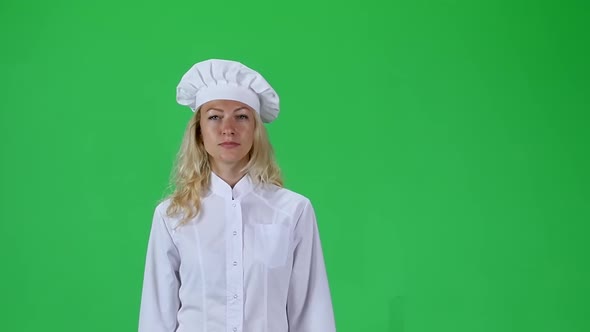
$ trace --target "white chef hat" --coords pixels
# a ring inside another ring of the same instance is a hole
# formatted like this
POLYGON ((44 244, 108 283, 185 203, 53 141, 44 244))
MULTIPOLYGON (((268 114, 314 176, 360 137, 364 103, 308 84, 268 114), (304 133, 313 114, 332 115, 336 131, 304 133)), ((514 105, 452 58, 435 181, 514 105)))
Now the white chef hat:
POLYGON ((276 92, 262 76, 257 72, 236 61, 211 59, 194 64, 182 77, 177 87, 177 102, 182 105, 190 107, 194 112, 205 103, 212 100, 221 99, 235 100, 244 103, 259 113, 262 121, 268 123, 273 121, 279 114, 279 98, 276 92))

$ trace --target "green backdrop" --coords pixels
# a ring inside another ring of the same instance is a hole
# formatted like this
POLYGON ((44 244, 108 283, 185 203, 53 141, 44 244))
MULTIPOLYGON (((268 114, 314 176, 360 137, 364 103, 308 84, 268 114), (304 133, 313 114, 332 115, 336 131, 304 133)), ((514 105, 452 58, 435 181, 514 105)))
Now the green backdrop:
POLYGON ((260 71, 281 95, 282 115, 268 127, 288 187, 309 197, 317 210, 339 332, 374 331, 404 332, 590 331, 590 270, 589 266, 590 164, 589 4, 585 1, 402 1, 208 1, 1 1, 0 6, 0 179, 1 331, 135 331, 137 324, 145 250, 154 206, 165 194, 173 159, 191 112, 175 103, 175 88, 182 74, 194 63, 208 58, 232 58, 260 71))

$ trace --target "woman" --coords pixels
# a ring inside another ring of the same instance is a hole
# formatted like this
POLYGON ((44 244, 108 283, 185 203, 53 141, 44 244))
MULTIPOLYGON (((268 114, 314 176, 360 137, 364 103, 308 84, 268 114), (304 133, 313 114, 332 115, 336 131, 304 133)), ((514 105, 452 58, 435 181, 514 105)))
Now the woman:
POLYGON ((189 121, 178 157, 175 173, 176 188, 173 194, 156 207, 148 245, 139 321, 139 332, 326 332, 335 331, 331 299, 314 211, 308 199, 284 188, 263 123, 273 121, 279 113, 279 97, 259 73, 237 62, 212 59, 195 64, 182 78, 177 89, 177 102, 191 108, 195 114, 189 121))

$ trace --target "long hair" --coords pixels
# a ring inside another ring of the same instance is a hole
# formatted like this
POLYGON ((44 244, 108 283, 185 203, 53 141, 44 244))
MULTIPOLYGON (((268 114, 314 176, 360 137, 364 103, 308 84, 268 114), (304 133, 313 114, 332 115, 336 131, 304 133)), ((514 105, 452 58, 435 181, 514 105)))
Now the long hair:
MULTIPOLYGON (((170 198, 170 203, 166 212, 169 217, 181 217, 179 225, 185 224, 197 215, 201 209, 201 199, 209 191, 211 171, 211 164, 203 142, 200 124, 200 110, 198 110, 188 122, 172 173, 171 184, 174 188, 173 193, 166 198, 170 198)), ((249 161, 242 171, 247 173, 252 179, 255 184, 273 184, 282 188, 283 184, 281 173, 274 156, 274 152, 265 128, 257 112, 253 112, 255 120, 255 130, 253 140, 253 145, 249 153, 249 161)))

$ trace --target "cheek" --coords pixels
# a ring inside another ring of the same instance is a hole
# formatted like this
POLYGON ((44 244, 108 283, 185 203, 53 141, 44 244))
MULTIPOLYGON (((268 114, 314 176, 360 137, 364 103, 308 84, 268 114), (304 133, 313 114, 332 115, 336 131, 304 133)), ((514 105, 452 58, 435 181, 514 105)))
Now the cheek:
POLYGON ((214 134, 213 133, 210 128, 201 128, 201 135, 203 143, 206 147, 212 145, 210 144, 214 144, 215 138, 214 134))
POLYGON ((248 141, 250 145, 253 143, 255 132, 254 128, 248 128, 245 133, 245 137, 247 141, 248 141))

